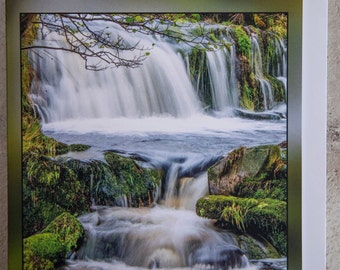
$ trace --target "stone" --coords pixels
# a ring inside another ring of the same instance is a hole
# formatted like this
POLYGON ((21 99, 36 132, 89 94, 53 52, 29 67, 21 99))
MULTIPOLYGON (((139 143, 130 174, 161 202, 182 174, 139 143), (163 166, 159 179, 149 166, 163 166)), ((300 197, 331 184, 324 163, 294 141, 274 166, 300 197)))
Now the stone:
MULTIPOLYGON (((233 151, 226 157, 213 166, 208 169, 208 173, 209 193, 213 195, 230 195, 234 193, 235 186, 246 178, 252 177, 256 177, 262 174, 275 174, 284 164, 281 158, 281 151, 279 146, 273 145, 265 145, 249 148, 241 147, 233 151)), ((275 175, 273 175, 274 179, 275 175)))

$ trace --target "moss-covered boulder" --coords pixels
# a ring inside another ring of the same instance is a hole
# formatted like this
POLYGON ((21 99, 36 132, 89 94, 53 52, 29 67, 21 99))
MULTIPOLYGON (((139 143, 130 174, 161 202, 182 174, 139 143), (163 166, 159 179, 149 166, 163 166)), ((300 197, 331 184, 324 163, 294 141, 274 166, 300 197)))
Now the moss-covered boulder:
POLYGON ((105 153, 105 161, 100 161, 96 160, 86 161, 61 157, 51 157, 35 153, 25 154, 23 161, 23 182, 24 220, 23 235, 26 237, 39 232, 51 222, 55 218, 64 212, 68 212, 76 216, 89 211, 92 204, 112 206, 120 205, 122 198, 126 198, 128 206, 138 207, 141 206, 149 206, 154 200, 156 189, 159 185, 163 176, 161 171, 150 168, 145 168, 141 166, 134 160, 130 158, 120 156, 112 151, 105 153))
POLYGON ((286 202, 277 200, 269 199, 237 198, 233 196, 213 195, 209 195, 198 200, 196 207, 196 212, 199 216, 217 220, 216 225, 226 229, 230 229, 239 233, 246 233, 254 236, 259 235, 273 245, 280 254, 286 255, 286 245, 287 215, 286 202))
POLYGON ((78 249, 83 239, 84 234, 84 230, 82 225, 75 216, 71 215, 70 213, 64 212, 59 216, 52 221, 41 233, 53 233, 58 235, 59 239, 65 247, 68 252, 78 249))
POLYGON ((84 230, 80 222, 75 217, 70 214, 65 212, 56 218, 40 233, 36 234, 24 239, 24 269, 26 270, 55 269, 55 267, 63 263, 69 253, 79 248, 84 235, 84 230))
POLYGON ((208 176, 209 190, 210 194, 221 195, 229 195, 234 194, 235 188, 236 185, 245 179, 251 177, 257 177, 264 174, 274 179, 276 178, 276 173, 285 165, 282 160, 280 147, 275 145, 266 145, 262 146, 254 147, 251 148, 241 147, 231 152, 230 154, 208 170, 208 176))
POLYGON ((44 233, 40 234, 37 234, 29 237, 24 240, 24 270, 46 270, 53 269, 63 261, 67 252, 65 246, 59 238, 57 234, 51 233, 44 233))

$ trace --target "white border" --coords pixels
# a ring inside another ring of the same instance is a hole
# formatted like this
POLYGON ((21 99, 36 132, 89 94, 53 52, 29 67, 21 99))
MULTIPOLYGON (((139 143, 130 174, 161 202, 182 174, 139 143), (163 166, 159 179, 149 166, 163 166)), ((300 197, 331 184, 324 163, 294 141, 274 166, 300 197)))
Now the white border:
POLYGON ((303 67, 302 76, 302 256, 303 270, 319 269, 318 270, 326 269, 326 155, 327 105, 327 37, 328 9, 327 0, 303 0, 303 38, 302 63, 303 67))

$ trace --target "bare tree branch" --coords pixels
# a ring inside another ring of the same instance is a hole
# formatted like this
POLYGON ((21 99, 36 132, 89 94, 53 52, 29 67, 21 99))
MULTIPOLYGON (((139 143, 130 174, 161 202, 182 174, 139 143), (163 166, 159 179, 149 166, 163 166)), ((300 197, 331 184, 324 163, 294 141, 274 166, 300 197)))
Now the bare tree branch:
POLYGON ((118 67, 122 66, 132 68, 140 66, 147 57, 149 51, 153 49, 153 44, 147 47, 138 40, 131 44, 123 37, 115 33, 109 31, 108 27, 119 27, 126 32, 133 33, 140 33, 146 35, 158 36, 172 40, 177 43, 182 43, 192 47, 198 47, 209 49, 213 49, 212 45, 217 46, 223 46, 223 42, 212 41, 210 37, 212 30, 206 29, 204 24, 196 22, 195 27, 196 32, 193 32, 193 25, 186 21, 176 22, 169 19, 163 14, 135 15, 137 14, 120 14, 116 15, 112 14, 39 14, 39 20, 34 23, 40 25, 41 31, 43 38, 41 44, 37 43, 29 46, 22 47, 22 50, 40 49, 51 50, 62 50, 76 53, 84 60, 86 69, 97 70, 101 70, 110 67, 118 67), (55 31, 66 39, 65 44, 56 46, 44 42, 44 37, 55 31), (95 60, 96 64, 91 63, 95 60))

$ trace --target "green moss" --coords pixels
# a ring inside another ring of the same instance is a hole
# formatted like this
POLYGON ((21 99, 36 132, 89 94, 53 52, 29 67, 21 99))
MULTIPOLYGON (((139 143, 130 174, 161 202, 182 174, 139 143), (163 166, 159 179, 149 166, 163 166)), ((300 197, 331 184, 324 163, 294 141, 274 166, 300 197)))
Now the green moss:
POLYGON ((90 147, 91 146, 80 144, 73 144, 69 146, 69 150, 75 152, 79 152, 88 150, 90 147))
POLYGON ((238 48, 240 53, 241 54, 247 57, 248 60, 250 57, 251 46, 251 42, 249 37, 242 26, 236 26, 235 29, 235 34, 237 41, 238 48))
POLYGON ((55 217, 66 211, 73 214, 82 213, 89 210, 91 205, 90 194, 90 185, 86 182, 79 178, 77 172, 70 168, 64 160, 60 159, 55 159, 45 156, 41 156, 34 153, 29 154, 24 154, 23 165, 23 188, 24 234, 25 237, 40 231, 44 227, 48 225, 55 217))
POLYGON ((266 254, 256 242, 252 238, 248 237, 245 235, 240 235, 238 238, 238 243, 240 247, 245 253, 249 259, 258 259, 267 258, 266 254))
POLYGON ((53 269, 64 260, 66 253, 65 247, 59 239, 57 235, 52 233, 45 233, 41 234, 37 234, 30 237, 24 239, 24 270, 38 270, 53 269))
POLYGON ((235 193, 232 195, 239 197, 245 197, 258 199, 262 199, 269 198, 284 201, 286 201, 287 197, 287 179, 276 179, 270 180, 266 178, 258 177, 253 178, 248 178, 241 182, 235 186, 235 193))
POLYGON ((115 206, 123 196, 127 197, 129 206, 147 206, 151 204, 154 199, 156 187, 159 185, 163 176, 161 171, 152 169, 147 169, 140 166, 132 159, 119 156, 110 152, 105 153, 106 162, 98 161, 94 161, 86 162, 72 159, 62 158, 52 158, 47 156, 43 156, 33 153, 24 155, 23 164, 24 237, 38 232, 55 218, 63 212, 69 212, 73 215, 78 215, 88 211, 93 201, 99 205, 108 205, 115 206))
POLYGON ((52 233, 57 234, 59 239, 66 248, 67 251, 71 251, 77 249, 84 235, 84 230, 80 222, 72 215, 70 213, 64 212, 59 216, 52 221, 45 229, 43 229, 42 233, 52 233))
POLYGON ((153 193, 156 187, 160 184, 162 177, 162 172, 158 170, 148 169, 142 167, 137 164, 134 160, 127 158, 122 157, 116 154, 108 151, 105 155, 105 158, 110 167, 110 169, 113 174, 113 179, 115 179, 115 185, 114 189, 121 191, 121 195, 127 195, 129 199, 131 206, 140 206, 142 202, 142 204, 149 205, 153 197, 153 193))
POLYGON ((253 92, 251 88, 249 86, 247 82, 244 82, 242 94, 240 103, 242 108, 243 108, 250 111, 254 111, 255 109, 253 94, 253 92))
POLYGON ((274 101, 278 103, 281 102, 285 102, 286 96, 285 89, 283 83, 276 78, 268 75, 267 77, 272 87, 273 91, 274 101))
POLYGON ((286 255, 286 234, 287 222, 286 203, 278 200, 268 199, 239 198, 231 196, 226 196, 210 195, 203 198, 199 199, 196 205, 196 213, 201 216, 212 219, 216 219, 220 226, 240 232, 245 232, 251 235, 260 235, 269 241, 281 254, 286 255))

